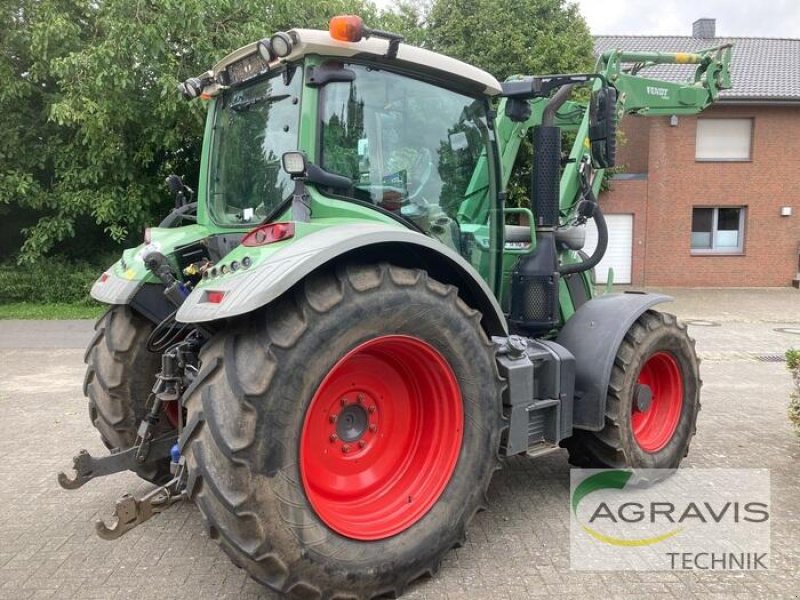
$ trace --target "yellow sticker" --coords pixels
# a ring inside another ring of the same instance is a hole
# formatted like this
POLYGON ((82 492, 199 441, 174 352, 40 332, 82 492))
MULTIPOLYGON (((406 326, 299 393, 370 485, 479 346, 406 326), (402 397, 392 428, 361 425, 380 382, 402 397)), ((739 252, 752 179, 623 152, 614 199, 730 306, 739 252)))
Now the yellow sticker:
POLYGON ((691 63, 695 62, 693 55, 688 53, 675 53, 675 62, 679 64, 691 63))
POLYGON ((129 280, 133 280, 135 276, 135 271, 131 268, 129 268, 123 273, 124 277, 128 279, 129 280))

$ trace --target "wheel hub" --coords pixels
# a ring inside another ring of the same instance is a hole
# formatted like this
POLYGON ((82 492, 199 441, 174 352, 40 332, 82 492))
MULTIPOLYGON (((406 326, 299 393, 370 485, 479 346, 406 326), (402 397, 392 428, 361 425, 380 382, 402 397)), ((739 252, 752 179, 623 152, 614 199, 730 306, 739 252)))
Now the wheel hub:
POLYGON ((648 384, 636 383, 635 402, 636 410, 643 413, 649 409, 652 403, 652 390, 648 384))
POLYGON ((357 404, 352 404, 346 406, 338 416, 335 416, 336 430, 339 439, 345 442, 351 442, 359 440, 367 430, 368 426, 368 420, 367 411, 361 406, 357 404))

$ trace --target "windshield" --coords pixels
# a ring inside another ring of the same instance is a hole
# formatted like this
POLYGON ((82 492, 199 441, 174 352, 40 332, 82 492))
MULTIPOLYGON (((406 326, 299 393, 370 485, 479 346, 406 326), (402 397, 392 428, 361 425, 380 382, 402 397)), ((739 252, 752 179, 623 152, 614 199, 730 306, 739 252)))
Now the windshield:
POLYGON ((371 67, 346 65, 355 75, 354 81, 332 82, 323 88, 321 100, 321 166, 326 170, 353 179, 356 197, 401 215, 451 246, 457 246, 458 226, 456 219, 459 207, 465 198, 477 167, 486 169, 486 162, 479 159, 485 148, 485 106, 483 102, 434 85, 371 67))
POLYGON ((284 152, 296 150, 298 146, 299 103, 303 76, 300 68, 285 71, 247 86, 226 91, 220 99, 221 105, 215 117, 209 186, 209 206, 212 219, 219 225, 238 225, 261 222, 290 196, 294 187, 289 176, 281 169, 281 158, 284 152))

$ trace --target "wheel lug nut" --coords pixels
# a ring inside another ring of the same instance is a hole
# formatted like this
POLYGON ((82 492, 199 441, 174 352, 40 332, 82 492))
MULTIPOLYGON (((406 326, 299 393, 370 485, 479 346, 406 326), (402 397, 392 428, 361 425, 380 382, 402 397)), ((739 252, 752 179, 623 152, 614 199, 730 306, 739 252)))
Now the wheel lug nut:
POLYGON ((364 395, 360 393, 357 396, 357 400, 358 404, 362 404, 364 400, 364 395))
POLYGON ((373 405, 368 408, 368 412, 371 414, 375 412, 376 410, 376 406, 373 405))
POLYGON ((375 432, 377 431, 377 427, 375 424, 371 424, 369 427, 369 429, 371 432, 375 432))
POLYGON ((351 448, 349 444, 344 444, 342 447, 342 452, 345 453, 349 453, 351 448))
POLYGON ((345 398, 341 398, 340 403, 342 406, 346 406, 347 404, 347 399, 345 398))
POLYGON ((338 436, 335 434, 331 434, 329 438, 330 442, 332 443, 337 441, 338 440, 338 436))
POLYGON ((360 448, 364 448, 366 446, 366 442, 364 440, 360 440, 358 443, 358 444, 360 448))
POLYGON ((333 414, 334 415, 330 415, 329 418, 330 423, 336 423, 337 419, 337 415, 333 414))

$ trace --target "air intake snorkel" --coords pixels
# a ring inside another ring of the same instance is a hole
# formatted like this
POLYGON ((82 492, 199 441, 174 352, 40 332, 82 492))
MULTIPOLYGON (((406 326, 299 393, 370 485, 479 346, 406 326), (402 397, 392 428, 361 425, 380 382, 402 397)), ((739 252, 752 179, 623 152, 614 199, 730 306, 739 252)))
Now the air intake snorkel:
POLYGON ((556 112, 569 98, 574 84, 566 84, 558 89, 549 101, 543 112, 542 124, 532 128, 533 156, 531 191, 531 204, 534 210, 536 230, 536 246, 532 253, 520 259, 511 275, 511 290, 510 323, 516 328, 530 335, 546 333, 558 324, 560 319, 558 298, 560 274, 556 238, 556 229, 559 225, 559 208, 561 165, 561 128, 554 125, 556 112))

